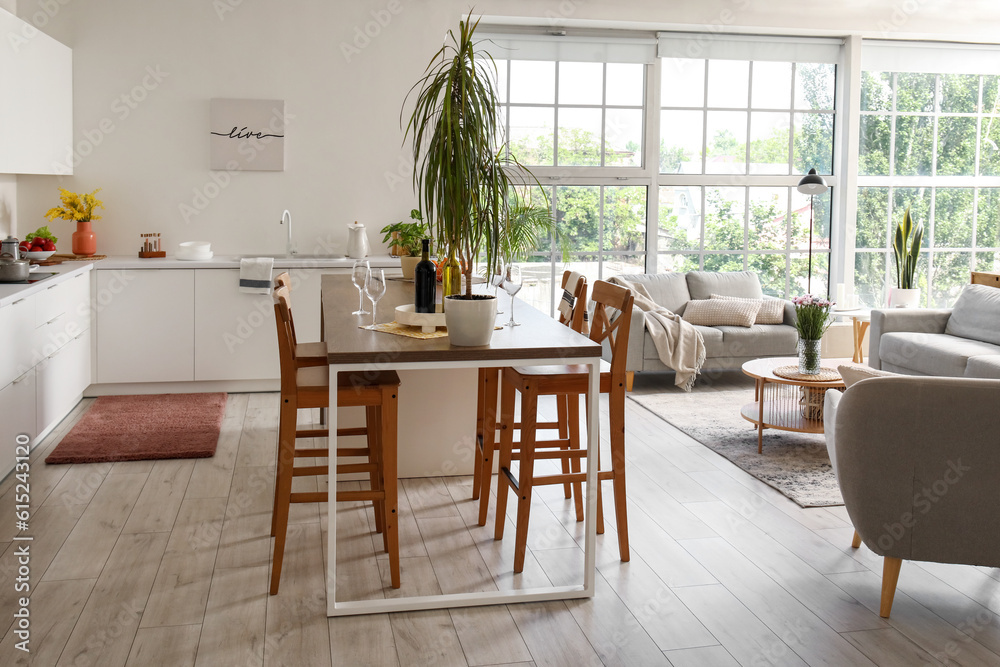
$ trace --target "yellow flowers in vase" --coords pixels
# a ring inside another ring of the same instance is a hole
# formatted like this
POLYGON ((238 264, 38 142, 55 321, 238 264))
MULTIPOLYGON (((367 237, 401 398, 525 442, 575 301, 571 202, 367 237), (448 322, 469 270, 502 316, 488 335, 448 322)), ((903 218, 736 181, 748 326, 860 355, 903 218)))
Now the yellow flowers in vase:
POLYGON ((97 189, 92 193, 80 195, 60 188, 62 207, 52 207, 44 216, 50 221, 58 218, 71 221, 83 222, 97 220, 102 216, 93 214, 96 207, 104 208, 104 204, 94 196, 102 189, 97 189))

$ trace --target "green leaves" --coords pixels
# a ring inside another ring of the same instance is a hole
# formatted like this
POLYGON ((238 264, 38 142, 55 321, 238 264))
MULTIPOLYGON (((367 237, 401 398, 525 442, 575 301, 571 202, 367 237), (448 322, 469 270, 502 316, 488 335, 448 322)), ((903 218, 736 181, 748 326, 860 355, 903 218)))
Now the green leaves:
POLYGON ((897 226, 892 245, 895 259, 896 267, 897 286, 902 289, 912 289, 914 285, 914 277, 921 247, 923 232, 923 225, 919 222, 915 227, 908 206, 902 222, 897 226))
POLYGON ((54 243, 58 243, 58 238, 53 235, 52 234, 47 226, 42 226, 33 233, 30 233, 25 236, 25 241, 31 241, 36 237, 50 240, 54 243))

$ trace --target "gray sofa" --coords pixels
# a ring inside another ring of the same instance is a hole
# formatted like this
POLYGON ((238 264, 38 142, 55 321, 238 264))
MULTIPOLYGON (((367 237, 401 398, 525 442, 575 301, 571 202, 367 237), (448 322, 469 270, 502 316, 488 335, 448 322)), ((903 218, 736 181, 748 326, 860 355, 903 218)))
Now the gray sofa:
POLYGON ((875 553, 884 557, 881 615, 888 618, 902 559, 998 567, 1000 563, 1000 486, 1000 380, 938 377, 877 377, 859 381, 844 392, 825 392, 824 424, 827 447, 848 513, 856 531, 854 548, 862 542, 875 553))
MULTIPOLYGON (((794 324, 796 318, 793 303, 785 301, 783 324, 754 324, 750 327, 728 326, 695 326, 703 335, 706 351, 706 360, 702 370, 739 368, 745 361, 765 357, 795 356, 798 337, 794 324)), ((708 299, 713 294, 735 297, 762 299, 774 299, 763 294, 757 274, 750 272, 714 272, 693 271, 685 273, 630 274, 620 276, 625 280, 643 285, 654 302, 682 316, 689 300, 708 299)), ((646 330, 643 312, 636 307, 633 311, 629 337, 627 371, 667 371, 672 370, 662 363, 650 335, 646 330)))
POLYGON ((872 311, 869 333, 869 365, 874 368, 912 375, 987 378, 1000 379, 1000 289, 982 285, 967 285, 951 309, 896 309, 872 311))

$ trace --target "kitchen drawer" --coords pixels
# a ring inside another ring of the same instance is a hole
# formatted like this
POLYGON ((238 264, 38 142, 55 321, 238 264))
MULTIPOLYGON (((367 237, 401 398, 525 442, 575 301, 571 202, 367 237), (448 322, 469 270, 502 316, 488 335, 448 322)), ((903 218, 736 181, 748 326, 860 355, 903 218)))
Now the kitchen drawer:
POLYGON ((29 296, 18 300, 11 304, 0 308, 0 351, 4 351, 0 356, 0 387, 6 386, 36 364, 39 358, 34 355, 35 311, 35 298, 29 296))
POLYGON ((37 443, 36 416, 36 393, 35 370, 31 368, 0 390, 0 446, 2 453, 0 460, 0 479, 14 467, 16 439, 18 435, 25 434, 31 438, 32 444, 37 443))
POLYGON ((91 382, 90 347, 90 330, 82 332, 36 366, 36 433, 41 433, 59 421, 69 413, 76 404, 82 393, 91 382))

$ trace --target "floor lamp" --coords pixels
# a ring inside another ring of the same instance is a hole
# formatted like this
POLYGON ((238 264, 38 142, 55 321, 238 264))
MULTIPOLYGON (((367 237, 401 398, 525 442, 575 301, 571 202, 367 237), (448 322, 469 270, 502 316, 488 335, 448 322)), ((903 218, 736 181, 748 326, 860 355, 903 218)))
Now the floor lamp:
MULTIPOLYGON (((808 264, 807 293, 811 294, 811 285, 813 242, 814 216, 814 201, 815 195, 824 193, 829 189, 824 179, 817 172, 813 167, 799 182, 797 186, 797 190, 804 194, 810 195, 810 214, 809 237, 808 264)), ((827 296, 829 297, 829 283, 827 296)))

